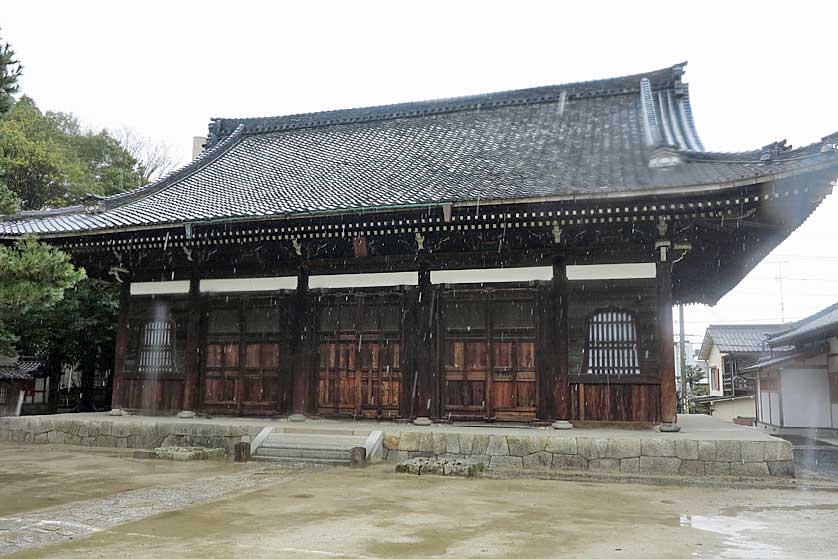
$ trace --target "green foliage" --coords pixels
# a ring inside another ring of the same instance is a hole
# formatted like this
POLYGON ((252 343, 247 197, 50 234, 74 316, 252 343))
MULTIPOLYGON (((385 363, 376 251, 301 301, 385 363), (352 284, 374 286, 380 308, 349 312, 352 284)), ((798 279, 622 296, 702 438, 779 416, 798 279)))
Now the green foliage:
POLYGON ((0 179, 0 216, 7 215, 13 215, 20 211, 20 201, 16 194, 9 189, 0 179))
POLYGON ((690 388, 692 388, 703 379, 705 375, 704 371, 700 368, 693 365, 687 365, 685 370, 686 374, 686 380, 690 388))
POLYGON ((106 131, 95 133, 83 130, 77 119, 71 114, 56 112, 42 113, 32 99, 23 96, 0 122, 0 171, 6 186, 20 198, 22 208, 27 210, 62 206, 79 202, 86 194, 109 195, 141 186, 145 183, 142 166, 106 131))
POLYGON ((22 67, 16 58, 14 50, 5 42, 0 39, 0 116, 6 113, 11 107, 13 103, 13 94, 17 92, 18 88, 18 79, 22 72, 22 67))
POLYGON ((70 262, 69 256, 50 246, 39 242, 30 236, 21 239, 13 246, 0 246, 0 354, 14 353, 14 348, 10 345, 17 337, 11 327, 15 321, 32 313, 51 309, 63 298, 65 289, 72 287, 85 277, 84 270, 75 268, 70 262))
POLYGON ((40 307, 13 320, 12 325, 19 336, 18 347, 21 354, 34 355, 61 355, 64 364, 78 366, 93 352, 94 356, 102 355, 108 363, 112 358, 119 299, 119 288, 115 284, 92 278, 84 278, 71 288, 66 290, 63 298, 52 307, 40 307))

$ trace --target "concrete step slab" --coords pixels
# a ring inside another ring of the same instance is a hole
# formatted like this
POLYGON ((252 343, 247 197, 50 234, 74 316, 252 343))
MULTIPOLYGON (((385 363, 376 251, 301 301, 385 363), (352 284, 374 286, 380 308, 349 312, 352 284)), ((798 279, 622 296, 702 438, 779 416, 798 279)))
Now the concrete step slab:
POLYGON ((268 456, 264 456, 254 455, 251 459, 255 461, 271 462, 275 463, 292 464, 305 464, 336 465, 350 465, 350 460, 324 459, 300 458, 295 458, 268 456))
POLYGON ((267 448, 261 447, 256 451, 255 455, 260 456, 268 456, 294 458, 330 459, 343 460, 349 461, 350 457, 350 452, 346 450, 322 449, 307 449, 267 448))

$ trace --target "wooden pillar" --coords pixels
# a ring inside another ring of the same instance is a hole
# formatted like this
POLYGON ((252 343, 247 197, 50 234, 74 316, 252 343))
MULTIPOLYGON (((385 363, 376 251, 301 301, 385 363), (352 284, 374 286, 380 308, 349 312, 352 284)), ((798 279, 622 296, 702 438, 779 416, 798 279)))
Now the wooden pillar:
POLYGON ((674 338, 672 308, 672 265, 668 247, 660 247, 658 253, 656 261, 656 273, 657 293, 659 353, 658 357, 660 381, 660 392, 661 418, 664 423, 674 423, 677 419, 677 399, 675 383, 674 338))
POLYGON ((202 303, 199 288, 200 278, 197 266, 193 266, 190 278, 189 301, 187 313, 184 364, 183 397, 181 407, 183 411, 196 411, 200 392, 199 380, 201 337, 201 326, 202 303))
POLYGON ((118 320, 115 344, 112 389, 112 409, 120 409, 126 405, 124 390, 124 367, 128 344, 128 323, 130 300, 130 279, 126 277, 121 286, 120 303, 117 320, 118 320))
POLYGON ((415 320, 415 330, 409 334, 415 336, 415 376, 412 382, 415 387, 411 404, 411 417, 437 417, 440 411, 434 397, 434 389, 436 368, 434 363, 436 339, 436 311, 435 292, 430 281, 430 269, 427 262, 421 262, 419 272, 415 320))
POLYGON ((292 413, 305 415, 311 411, 310 383, 311 369, 311 361, 308 356, 310 345, 307 341, 312 335, 308 314, 313 311, 308 306, 309 292, 308 284, 309 272, 306 265, 301 265, 298 275, 298 283, 292 310, 293 315, 290 342, 290 347, 292 363, 291 379, 292 385, 292 396, 291 409, 292 413))
POLYGON ((552 300, 553 309, 554 345, 553 354, 555 358, 555 363, 552 369, 551 419, 570 420, 570 394, 568 377, 569 373, 568 312, 568 284, 566 272, 566 260, 562 257, 555 257, 553 265, 553 273, 552 300))

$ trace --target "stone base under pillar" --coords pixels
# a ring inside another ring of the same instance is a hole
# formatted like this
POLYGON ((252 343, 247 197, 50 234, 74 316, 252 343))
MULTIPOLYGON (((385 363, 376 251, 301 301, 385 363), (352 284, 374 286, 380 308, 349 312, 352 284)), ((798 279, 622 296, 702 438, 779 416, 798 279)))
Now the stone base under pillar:
POLYGON ((293 414, 288 417, 288 421, 295 422, 305 422, 306 420, 306 416, 302 414, 293 414))

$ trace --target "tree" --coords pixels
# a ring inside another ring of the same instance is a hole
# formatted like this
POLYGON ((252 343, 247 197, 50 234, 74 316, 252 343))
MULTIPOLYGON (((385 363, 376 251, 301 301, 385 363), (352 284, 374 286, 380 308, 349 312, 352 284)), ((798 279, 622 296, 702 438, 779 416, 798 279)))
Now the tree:
POLYGON ((13 103, 13 96, 18 90, 18 79, 22 73, 23 68, 17 59, 14 51, 9 44, 5 42, 0 37, 0 116, 8 112, 13 103))
MULTIPOLYGON (((14 320, 13 327, 19 335, 18 349, 21 353, 41 356, 45 361, 61 364, 54 368, 60 371, 63 366, 75 367, 81 374, 82 399, 79 406, 82 411, 94 411, 95 407, 91 398, 96 370, 108 369, 113 361, 116 321, 119 304, 119 288, 112 283, 92 278, 85 278, 66 291, 63 299, 50 308, 41 307, 14 320)), ((51 388, 57 388, 57 376, 50 384, 51 388)))
POLYGON ((18 337, 10 327, 15 318, 54 307, 63 297, 65 289, 72 287, 85 277, 85 270, 74 267, 70 262, 69 256, 53 247, 40 243, 32 237, 24 237, 12 246, 0 246, 0 354, 14 354, 18 337))
POLYGON ((687 365, 686 370, 686 379, 689 389, 689 393, 693 396, 703 396, 708 394, 708 389, 706 384, 699 384, 702 379, 704 378, 705 374, 704 370, 694 365, 687 365))
POLYGON ((172 147, 167 144, 154 142, 134 129, 128 127, 124 127, 111 133, 129 154, 141 164, 143 177, 148 181, 154 181, 170 173, 177 165, 177 158, 172 147))
POLYGON ((25 96, 16 102, 6 116, 0 120, 0 166, 6 186, 20 198, 22 208, 28 210, 63 206, 79 202, 87 194, 110 195, 141 186, 146 183, 141 165, 105 130, 96 133, 85 131, 73 115, 59 112, 42 113, 31 98, 25 96))

